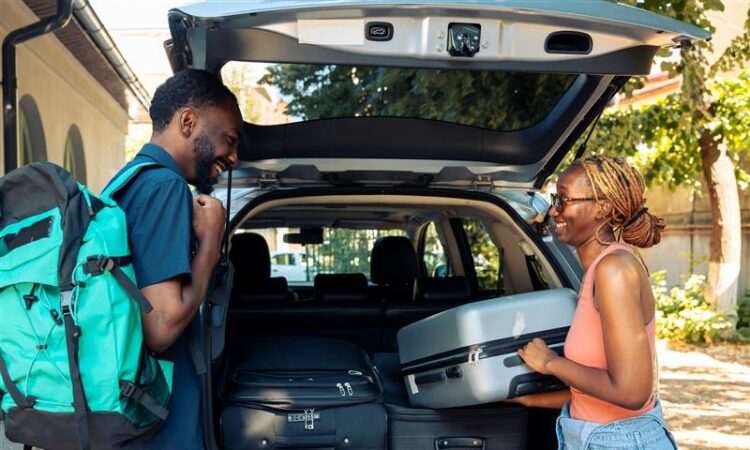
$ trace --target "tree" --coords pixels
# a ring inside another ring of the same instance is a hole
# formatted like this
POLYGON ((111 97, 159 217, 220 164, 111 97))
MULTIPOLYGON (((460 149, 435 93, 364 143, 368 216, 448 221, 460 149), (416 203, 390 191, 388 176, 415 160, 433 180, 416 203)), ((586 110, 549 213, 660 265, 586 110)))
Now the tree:
MULTIPOLYGON (((662 67, 673 76, 682 75, 681 90, 651 105, 620 109, 604 115, 592 137, 593 145, 599 152, 631 156, 640 165, 648 181, 670 185, 691 184, 699 190, 704 187, 710 201, 712 216, 706 296, 713 308, 731 313, 736 305, 742 240, 738 180, 747 185, 748 175, 736 164, 743 152, 747 152, 750 143, 748 114, 750 85, 748 72, 736 79, 720 82, 710 80, 711 76, 740 66, 750 58, 750 9, 744 32, 733 41, 715 64, 708 66, 707 55, 712 49, 712 43, 700 41, 688 48, 682 48, 679 62, 665 62, 662 67), (698 180, 698 175, 702 175, 703 187, 698 180)), ((714 31, 706 15, 711 10, 723 11, 724 5, 719 0, 681 0, 673 1, 647 0, 637 5, 714 31)), ((639 86, 637 79, 629 88, 639 86)))
POLYGON ((259 82, 277 86, 282 94, 289 97, 288 111, 290 115, 306 119, 341 117, 380 116, 413 117, 445 121, 497 130, 515 130, 535 124, 548 113, 575 78, 571 75, 477 71, 466 72, 462 71, 379 67, 364 67, 325 65, 278 65, 269 68, 269 73, 259 82))

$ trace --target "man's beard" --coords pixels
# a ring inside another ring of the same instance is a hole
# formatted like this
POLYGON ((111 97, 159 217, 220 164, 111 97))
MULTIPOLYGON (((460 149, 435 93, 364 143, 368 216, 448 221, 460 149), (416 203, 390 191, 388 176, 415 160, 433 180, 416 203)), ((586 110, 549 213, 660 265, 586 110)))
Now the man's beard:
POLYGON ((216 158, 215 151, 215 147, 213 143, 204 133, 195 138, 193 148, 196 167, 194 179, 192 183, 196 188, 199 193, 206 194, 210 194, 213 190, 213 185, 218 182, 218 177, 213 177, 211 173, 216 158))

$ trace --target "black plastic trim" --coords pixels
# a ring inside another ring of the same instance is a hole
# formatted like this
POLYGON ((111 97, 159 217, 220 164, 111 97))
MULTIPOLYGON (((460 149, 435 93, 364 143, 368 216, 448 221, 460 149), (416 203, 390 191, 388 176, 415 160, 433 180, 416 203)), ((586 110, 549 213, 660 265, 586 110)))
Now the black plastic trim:
POLYGON ((547 53, 560 54, 590 54, 593 47, 593 42, 591 37, 589 34, 575 31, 559 31, 549 34, 545 40, 545 50, 547 53), (567 36, 574 37, 577 39, 583 39, 587 45, 585 49, 575 50, 554 49, 551 46, 556 38, 564 37, 567 36))

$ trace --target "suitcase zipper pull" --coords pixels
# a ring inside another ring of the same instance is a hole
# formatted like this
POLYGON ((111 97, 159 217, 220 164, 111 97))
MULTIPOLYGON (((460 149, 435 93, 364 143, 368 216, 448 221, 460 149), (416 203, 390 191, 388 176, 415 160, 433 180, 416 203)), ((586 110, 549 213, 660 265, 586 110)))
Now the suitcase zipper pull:
POLYGON ((480 363, 480 354, 483 350, 480 348, 474 348, 470 350, 468 357, 467 365, 472 366, 478 366, 480 363))
POLYGON ((345 397, 346 395, 346 393, 342 384, 341 383, 337 383, 336 385, 339 390, 340 393, 342 397, 345 397))
POLYGON ((357 376, 361 376, 364 374, 360 371, 354 370, 350 370, 349 369, 348 374, 357 376))
POLYGON ((349 382, 344 383, 344 387, 345 386, 349 396, 353 396, 353 389, 349 382))

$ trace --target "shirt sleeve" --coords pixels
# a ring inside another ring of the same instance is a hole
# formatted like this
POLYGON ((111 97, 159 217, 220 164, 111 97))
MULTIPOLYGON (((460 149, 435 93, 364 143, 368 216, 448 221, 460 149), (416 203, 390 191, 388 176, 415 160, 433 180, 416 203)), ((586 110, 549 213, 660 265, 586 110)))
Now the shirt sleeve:
POLYGON ((182 278, 183 282, 189 283, 191 279, 191 266, 190 262, 191 242, 192 199, 186 184, 180 180, 166 180, 149 185, 149 190, 143 193, 139 203, 135 222, 130 233, 130 239, 133 252, 133 262, 137 283, 140 288, 159 283, 177 277, 182 278))

